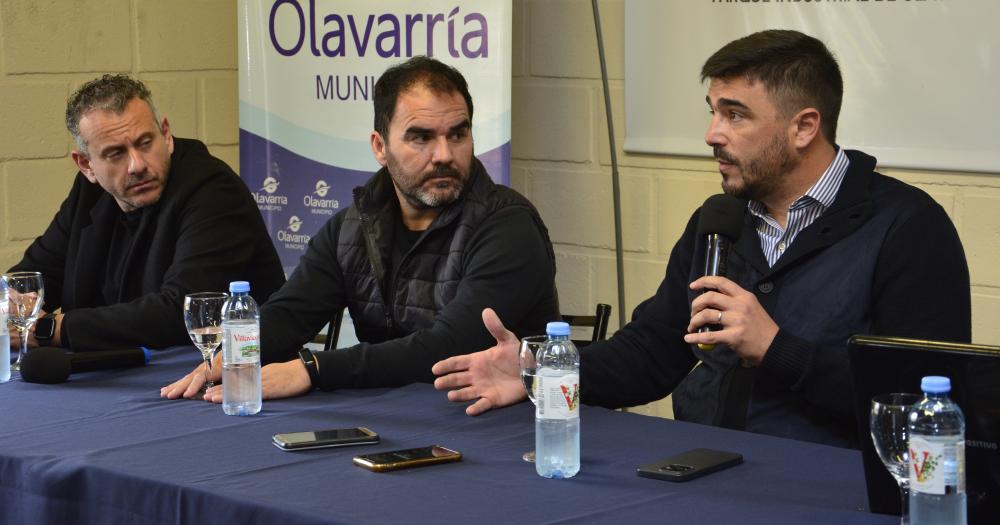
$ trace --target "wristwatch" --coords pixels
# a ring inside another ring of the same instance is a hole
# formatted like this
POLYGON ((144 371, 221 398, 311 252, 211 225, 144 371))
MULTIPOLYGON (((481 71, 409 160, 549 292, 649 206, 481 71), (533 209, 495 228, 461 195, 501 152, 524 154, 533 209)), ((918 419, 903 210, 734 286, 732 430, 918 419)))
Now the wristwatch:
POLYGON ((39 342, 39 346, 46 346, 51 342, 55 335, 56 323, 55 315, 49 314, 37 320, 35 326, 35 339, 39 342))
POLYGON ((299 349, 299 356, 309 376, 311 384, 314 389, 319 387, 319 381, 318 368, 314 354, 307 348, 304 347, 299 349))

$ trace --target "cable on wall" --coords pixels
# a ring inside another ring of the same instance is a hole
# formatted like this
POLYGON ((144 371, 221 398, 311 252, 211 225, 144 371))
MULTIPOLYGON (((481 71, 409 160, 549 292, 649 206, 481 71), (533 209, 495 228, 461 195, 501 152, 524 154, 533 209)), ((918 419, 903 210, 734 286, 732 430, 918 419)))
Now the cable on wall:
POLYGON ((598 4, 598 0, 592 0, 593 18, 594 18, 605 104, 611 159, 612 174, 613 206, 617 278, 618 307, 619 329, 625 325, 624 272, 622 237, 620 185, 610 95, 608 78, 598 4))

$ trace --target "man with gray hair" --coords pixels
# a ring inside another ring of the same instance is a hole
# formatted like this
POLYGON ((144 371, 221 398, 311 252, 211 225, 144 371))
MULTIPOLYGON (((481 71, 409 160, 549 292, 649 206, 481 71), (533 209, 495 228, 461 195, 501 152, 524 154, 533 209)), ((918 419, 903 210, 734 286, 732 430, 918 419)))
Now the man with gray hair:
POLYGON ((68 101, 65 121, 77 147, 71 155, 79 171, 67 198, 42 236, 38 237, 11 271, 40 271, 45 281, 45 314, 37 323, 29 337, 29 346, 60 346, 77 349, 136 346, 159 348, 189 343, 182 315, 182 299, 188 292, 223 291, 231 280, 250 280, 257 301, 263 302, 285 282, 281 266, 256 205, 243 182, 224 162, 210 155, 203 142, 173 137, 168 120, 157 115, 150 92, 143 83, 124 75, 107 75, 84 84, 68 101))

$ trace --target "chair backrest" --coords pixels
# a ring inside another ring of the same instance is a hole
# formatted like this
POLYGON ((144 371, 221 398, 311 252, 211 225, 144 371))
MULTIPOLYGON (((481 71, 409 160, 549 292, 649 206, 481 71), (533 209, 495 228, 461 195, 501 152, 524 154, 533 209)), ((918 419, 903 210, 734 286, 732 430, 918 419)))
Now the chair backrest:
POLYGON ((342 309, 336 313, 329 323, 326 334, 318 334, 312 339, 311 343, 323 344, 323 351, 335 349, 339 338, 344 314, 344 310, 342 309))
MULTIPOLYGON (((612 308, 609 304, 598 303, 594 315, 582 315, 564 314, 561 318, 572 327, 592 327, 592 335, 590 340, 573 340, 577 346, 585 346, 593 342, 606 339, 607 331, 612 308)), ((325 335, 320 334, 314 337, 313 343, 323 344, 325 350, 335 349, 339 339, 344 312, 340 310, 330 321, 325 335)))
POLYGON ((581 315, 563 314, 562 319, 572 327, 589 327, 593 328, 591 340, 581 340, 573 339, 576 346, 585 346, 591 343, 606 339, 607 332, 612 306, 602 303, 598 303, 594 315, 581 315))

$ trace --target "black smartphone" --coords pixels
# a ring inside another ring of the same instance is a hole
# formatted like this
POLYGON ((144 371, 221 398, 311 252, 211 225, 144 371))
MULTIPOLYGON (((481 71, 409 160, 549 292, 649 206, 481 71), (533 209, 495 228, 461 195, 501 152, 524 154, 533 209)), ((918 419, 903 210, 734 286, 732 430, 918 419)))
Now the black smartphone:
POLYGON ((641 466, 637 470, 638 476, 671 481, 686 481, 742 463, 743 459, 742 454, 701 448, 697 448, 656 462, 641 466))
POLYGON ((283 450, 290 451, 379 443, 379 435, 364 426, 356 428, 336 429, 307 432, 282 433, 274 435, 272 439, 273 444, 283 450))
POLYGON ((461 453, 438 445, 433 446, 356 456, 353 460, 354 464, 363 468, 376 472, 383 472, 402 469, 425 466, 442 463, 456 462, 462 459, 461 453))

